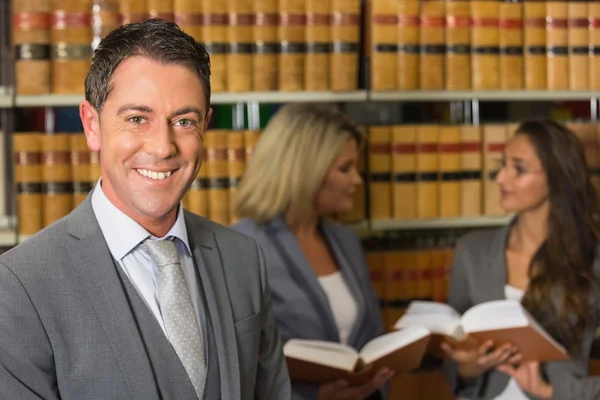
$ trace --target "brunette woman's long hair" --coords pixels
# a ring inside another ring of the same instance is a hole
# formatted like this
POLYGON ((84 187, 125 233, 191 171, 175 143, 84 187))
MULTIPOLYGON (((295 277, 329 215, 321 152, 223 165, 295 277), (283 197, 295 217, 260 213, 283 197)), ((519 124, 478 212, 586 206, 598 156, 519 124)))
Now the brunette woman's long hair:
POLYGON ((564 345, 573 355, 579 351, 581 340, 592 319, 596 318, 594 305, 599 285, 593 266, 597 255, 599 219, 597 195, 591 181, 591 174, 586 162, 583 144, 573 132, 558 122, 547 119, 531 119, 522 122, 517 129, 516 135, 525 135, 532 143, 546 173, 549 196, 548 236, 533 258, 529 268, 530 285, 522 301, 524 306, 552 336, 564 345))

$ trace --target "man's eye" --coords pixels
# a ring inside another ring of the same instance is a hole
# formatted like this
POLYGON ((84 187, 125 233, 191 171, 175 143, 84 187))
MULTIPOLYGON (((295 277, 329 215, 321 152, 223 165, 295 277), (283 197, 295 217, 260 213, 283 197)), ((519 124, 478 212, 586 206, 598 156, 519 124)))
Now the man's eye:
POLYGON ((185 128, 194 125, 194 121, 193 121, 189 119, 180 119, 175 123, 181 127, 185 128))
POLYGON ((138 125, 142 123, 143 122, 143 118, 138 116, 135 116, 131 117, 127 120, 129 121, 136 125, 138 125))

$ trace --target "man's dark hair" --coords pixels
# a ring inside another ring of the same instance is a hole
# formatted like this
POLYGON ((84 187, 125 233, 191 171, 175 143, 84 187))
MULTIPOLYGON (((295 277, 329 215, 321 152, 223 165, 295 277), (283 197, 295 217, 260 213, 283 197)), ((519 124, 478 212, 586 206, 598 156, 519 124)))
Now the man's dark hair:
POLYGON ((181 30, 175 23, 160 19, 150 19, 143 22, 124 25, 110 32, 99 44, 94 53, 91 66, 85 80, 85 97, 96 110, 100 113, 108 95, 112 89, 110 83, 111 77, 121 62, 133 56, 142 56, 166 64, 177 64, 186 66, 197 73, 202 83, 205 94, 207 110, 210 104, 210 60, 209 55, 205 48, 192 37, 181 30))

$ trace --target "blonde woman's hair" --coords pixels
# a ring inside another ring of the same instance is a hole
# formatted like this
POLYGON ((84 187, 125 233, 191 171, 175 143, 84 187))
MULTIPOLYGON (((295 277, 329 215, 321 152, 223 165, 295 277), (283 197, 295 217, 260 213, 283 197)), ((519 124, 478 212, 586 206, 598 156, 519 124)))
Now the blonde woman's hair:
POLYGON ((366 141, 364 134, 339 111, 311 104, 287 104, 278 110, 261 134, 236 193, 234 201, 234 210, 237 218, 251 218, 259 223, 263 223, 275 217, 282 216, 291 227, 300 224, 313 215, 315 198, 331 165, 345 144, 351 139, 355 139, 360 150, 366 141))

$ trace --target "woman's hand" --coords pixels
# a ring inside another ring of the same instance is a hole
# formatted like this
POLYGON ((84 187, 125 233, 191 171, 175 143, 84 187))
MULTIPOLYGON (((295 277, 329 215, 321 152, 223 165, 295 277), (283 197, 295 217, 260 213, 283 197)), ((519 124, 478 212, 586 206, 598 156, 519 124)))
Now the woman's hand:
POLYGON ((478 348, 472 350, 454 349, 449 343, 443 342, 441 347, 447 357, 454 361, 458 364, 458 373, 464 379, 476 378, 490 369, 502 364, 507 363, 514 364, 519 362, 521 358, 517 348, 510 344, 505 344, 494 350, 492 341, 487 341, 478 348))
POLYGON ((514 378, 515 380, 521 388, 535 397, 542 399, 551 399, 553 392, 553 387, 545 381, 541 374, 539 362, 528 362, 520 365, 516 365, 510 363, 499 365, 496 369, 514 378))
POLYGON ((390 379, 394 376, 394 372, 387 368, 383 368, 375 374, 371 380, 362 385, 356 386, 348 386, 347 382, 343 380, 337 381, 329 384, 323 385, 319 388, 317 400, 362 400, 366 399, 386 383, 390 379))

